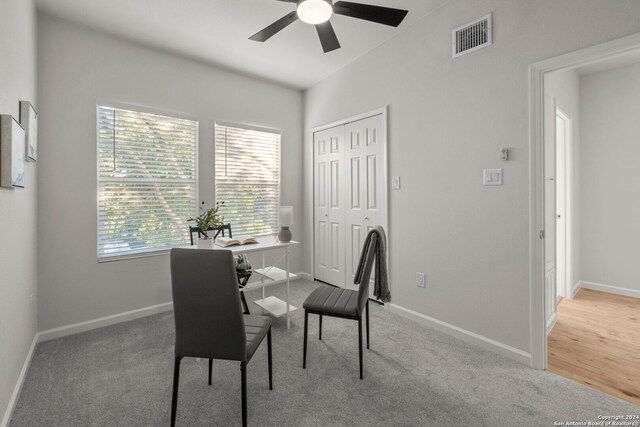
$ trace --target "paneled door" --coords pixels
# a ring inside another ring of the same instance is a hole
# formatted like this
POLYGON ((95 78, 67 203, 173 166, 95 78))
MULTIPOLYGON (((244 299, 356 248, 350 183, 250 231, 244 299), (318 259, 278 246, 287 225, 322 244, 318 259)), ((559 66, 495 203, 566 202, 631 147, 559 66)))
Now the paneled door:
POLYGON ((346 158, 345 165, 347 182, 346 195, 346 271, 347 275, 346 280, 347 288, 358 290, 353 281, 357 268, 363 243, 369 230, 376 225, 386 225, 386 212, 384 192, 385 184, 383 171, 385 167, 385 158, 383 140, 383 116, 380 114, 375 116, 353 122, 345 125, 345 146, 346 158))
POLYGON ((556 186, 555 141, 556 127, 556 103, 554 98, 546 94, 544 104, 544 144, 545 206, 545 249, 545 310, 547 333, 549 333, 556 320, 557 283, 556 282, 557 273, 556 264, 556 186))
POLYGON ((315 278, 340 287, 345 287, 345 230, 344 205, 345 195, 344 162, 344 125, 314 133, 314 220, 315 278))
POLYGON ((386 158, 386 147, 384 121, 386 116, 382 112, 360 119, 346 120, 341 125, 314 132, 314 256, 315 278, 336 286, 357 289, 353 281, 358 264, 363 243, 369 230, 376 225, 381 225, 387 230, 386 158))

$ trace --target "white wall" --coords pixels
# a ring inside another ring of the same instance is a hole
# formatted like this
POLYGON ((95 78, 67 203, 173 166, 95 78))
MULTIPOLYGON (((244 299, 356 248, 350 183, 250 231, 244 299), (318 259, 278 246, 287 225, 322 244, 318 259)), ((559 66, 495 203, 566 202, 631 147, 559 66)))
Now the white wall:
MULTIPOLYGON (((574 70, 566 70, 551 73, 545 76, 545 92, 555 97, 556 105, 571 119, 571 135, 570 144, 567 148, 567 152, 570 174, 571 198, 567 199, 568 213, 570 217, 571 229, 566 231, 568 235, 567 246, 567 256, 568 262, 567 281, 574 289, 580 280, 581 262, 581 222, 582 212, 580 208, 581 180, 581 140, 580 125, 581 121, 580 108, 580 79, 578 73, 574 70)), ((556 230, 554 222, 551 228, 544 225, 548 236, 552 236, 552 230, 556 230)), ((545 206, 554 210, 551 217, 555 223, 555 212, 554 206, 545 206)), ((545 243, 556 244, 552 238, 547 238, 545 243)), ((555 257, 555 247, 551 247, 552 253, 555 257)), ((545 256, 548 249, 548 244, 545 248, 545 256)), ((552 117, 555 121, 555 111, 552 117)), ((545 178, 549 175, 545 171, 545 178)), ((554 170, 551 175, 555 175, 554 170)))
MULTIPOLYGON (((402 190, 390 192, 390 221, 389 240, 391 293, 395 304, 491 339, 526 353, 530 346, 529 246, 528 64, 640 31, 640 1, 618 0, 615 5, 597 0, 456 0, 448 3, 389 41, 307 91, 305 107, 305 204, 310 215, 312 195, 312 127, 389 104, 389 176, 402 175, 402 190), (451 60, 451 29, 491 12, 494 20, 494 46, 451 60), (504 187, 482 187, 482 168, 504 168, 504 187), (415 286, 415 271, 427 272, 427 287, 423 290, 415 286), (500 162, 499 151, 503 146, 511 149, 511 161, 500 162)), ((310 269, 312 246, 307 244, 305 260, 310 269)), ((304 242, 311 242, 312 229, 309 221, 304 242)))
POLYGON ((638 262, 638 243, 640 239, 640 192, 638 188, 640 179, 640 64, 629 66, 582 76, 580 80, 582 121, 582 201, 581 208, 583 215, 582 230, 582 266, 581 277, 583 281, 629 289, 640 292, 640 266, 638 262))
MULTIPOLYGON (((12 394, 36 331, 36 296, 37 290, 36 245, 36 197, 37 191, 36 170, 39 163, 26 163, 26 187, 22 189, 0 189, 0 425, 2 425, 12 394), (34 298, 33 307, 30 300, 33 294, 34 298)), ((33 0, 3 0, 0 10, 0 92, 0 114, 9 114, 19 119, 19 100, 29 100, 38 108, 36 96, 36 26, 33 0)))
MULTIPOLYGON (((40 238, 38 258, 39 284, 39 329, 44 330, 171 301, 168 255, 99 264, 96 259, 96 144, 95 105, 99 99, 182 113, 200 120, 200 198, 211 202, 213 198, 213 161, 214 121, 219 120, 277 128, 282 131, 282 204, 293 205, 297 214, 293 232, 301 230, 302 194, 302 114, 303 94, 299 91, 256 80, 108 37, 48 16, 39 15, 38 88, 40 96, 40 116, 41 156, 38 193, 40 238)), ((301 255, 295 254, 292 260, 292 270, 301 271, 301 255)))

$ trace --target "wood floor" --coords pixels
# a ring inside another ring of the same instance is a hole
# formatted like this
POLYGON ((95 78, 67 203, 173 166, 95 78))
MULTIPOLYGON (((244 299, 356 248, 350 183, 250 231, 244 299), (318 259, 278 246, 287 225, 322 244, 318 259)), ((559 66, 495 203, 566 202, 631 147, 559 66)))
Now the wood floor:
POLYGON ((557 308, 557 322, 548 336, 548 370, 640 406, 640 299, 586 289, 581 289, 574 299, 562 299, 557 308))

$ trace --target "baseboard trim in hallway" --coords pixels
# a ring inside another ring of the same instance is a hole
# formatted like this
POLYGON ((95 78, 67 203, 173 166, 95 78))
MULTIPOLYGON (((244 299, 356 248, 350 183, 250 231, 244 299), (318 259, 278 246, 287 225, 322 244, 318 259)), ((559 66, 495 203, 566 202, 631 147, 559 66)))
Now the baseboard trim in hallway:
POLYGON ((582 288, 594 290, 625 296, 636 298, 640 298, 640 290, 629 289, 610 285, 592 282, 584 281, 580 281, 578 287, 578 292, 580 288, 582 288))
POLYGON ((531 355, 521 350, 497 341, 475 333, 414 311, 395 304, 387 304, 388 309, 392 312, 447 334, 471 344, 510 358, 526 365, 530 365, 531 359, 531 355))

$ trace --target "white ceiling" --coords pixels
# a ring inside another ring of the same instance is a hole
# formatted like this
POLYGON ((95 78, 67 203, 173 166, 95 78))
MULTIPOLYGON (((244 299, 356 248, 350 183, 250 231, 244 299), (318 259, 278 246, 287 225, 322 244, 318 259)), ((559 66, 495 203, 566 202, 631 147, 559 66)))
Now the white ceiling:
POLYGON ((331 21, 343 48, 327 54, 323 52, 314 27, 297 20, 265 43, 248 40, 253 34, 295 9, 295 4, 272 0, 65 0, 36 0, 39 10, 95 29, 164 50, 298 88, 308 88, 384 42, 448 0, 358 0, 358 2, 410 10, 401 27, 395 28, 337 15, 332 16, 331 21))

